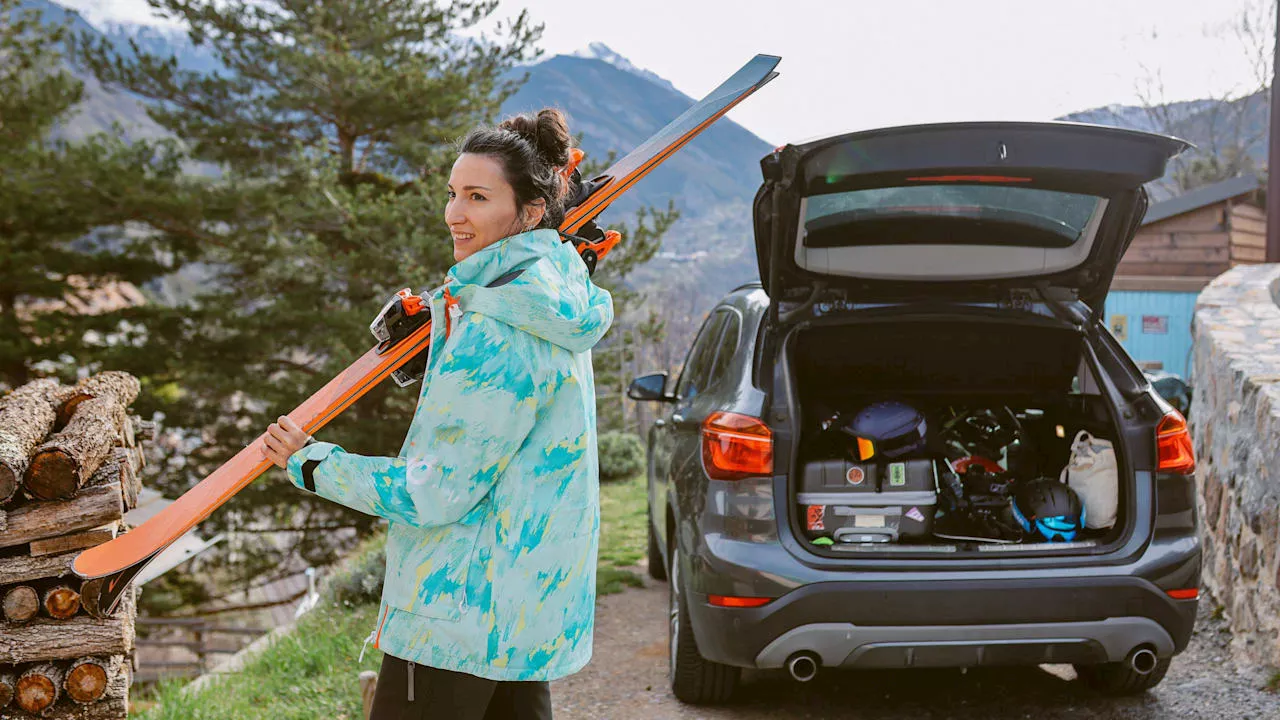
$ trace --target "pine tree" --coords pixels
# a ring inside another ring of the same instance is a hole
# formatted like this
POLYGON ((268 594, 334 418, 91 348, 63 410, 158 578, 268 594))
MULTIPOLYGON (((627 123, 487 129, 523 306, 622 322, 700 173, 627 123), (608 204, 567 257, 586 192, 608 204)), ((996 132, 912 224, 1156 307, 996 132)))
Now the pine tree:
MULTIPOLYGON (((627 284, 631 273, 651 260, 661 248, 663 237, 680 216, 672 201, 665 210, 641 206, 632 223, 616 221, 606 214, 600 224, 621 232, 623 239, 600 264, 592 278, 593 282, 611 292, 614 308, 614 323, 593 352, 593 370, 597 401, 597 424, 600 433, 611 430, 638 430, 640 426, 634 402, 626 399, 624 392, 634 373, 636 358, 646 356, 642 347, 661 340, 661 333, 646 332, 639 324, 649 321, 651 315, 643 310, 644 295, 627 284)), ((579 167, 583 178, 597 177, 616 160, 618 150, 614 150, 601 158, 587 157, 579 167)))
POLYGON ((83 85, 63 64, 67 27, 43 24, 37 11, 22 11, 18 0, 0 0, 0 340, 0 386, 16 387, 36 375, 62 375, 73 380, 78 371, 125 367, 144 374, 157 356, 148 350, 178 318, 165 308, 145 305, 96 314, 79 311, 65 300, 116 282, 138 285, 174 270, 199 251, 192 239, 157 228, 144 228, 130 222, 144 213, 166 226, 176 226, 201 209, 190 194, 192 183, 181 179, 180 156, 172 142, 127 144, 103 133, 75 143, 59 137, 58 130, 74 113, 83 96, 83 85))
MULTIPOLYGON (((170 378, 181 390, 166 407, 166 423, 199 431, 198 444, 181 458, 183 465, 167 475, 175 495, 222 463, 372 345, 367 324, 386 298, 404 286, 418 291, 438 285, 452 261, 451 242, 443 221, 444 187, 457 139, 477 123, 490 121, 515 85, 502 79, 512 67, 537 55, 533 45, 542 30, 524 14, 499 24, 494 36, 467 34, 496 10, 494 0, 460 0, 446 7, 427 0, 279 0, 269 1, 149 0, 156 13, 183 23, 193 44, 209 47, 224 69, 204 75, 182 70, 173 59, 150 56, 135 46, 126 53, 84 37, 78 58, 104 85, 145 98, 151 117, 183 143, 193 160, 218 169, 216 214, 185 229, 207 247, 211 277, 188 302, 182 336, 171 350, 181 361, 170 378)), ((272 527, 367 528, 372 519, 294 490, 274 469, 205 521, 205 531, 272 527)), ((412 416, 419 388, 380 384, 318 435, 360 455, 396 455, 412 416)), ((277 547, 245 540, 238 566, 223 568, 245 581, 288 565, 277 547)), ((283 553, 313 564, 328 562, 342 549, 332 532, 310 532, 283 553)))

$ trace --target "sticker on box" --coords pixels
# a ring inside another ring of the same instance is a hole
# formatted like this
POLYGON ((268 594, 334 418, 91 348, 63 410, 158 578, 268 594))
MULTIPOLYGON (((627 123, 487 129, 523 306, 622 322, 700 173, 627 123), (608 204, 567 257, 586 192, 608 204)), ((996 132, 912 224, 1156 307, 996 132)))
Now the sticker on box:
POLYGON ((889 465, 889 482, 890 486, 898 487, 906 485, 906 467, 904 463, 893 463, 889 465))
POLYGON ((807 509, 807 526, 810 531, 820 531, 825 530, 824 515, 825 517, 825 506, 819 505, 810 505, 807 509))
POLYGON ((854 526, 864 528, 881 528, 885 527, 885 516, 878 514, 859 514, 854 517, 854 526))
POLYGON ((917 522, 924 522, 925 517, 917 507, 911 507, 906 513, 906 517, 917 522))
POLYGON ((853 466, 846 472, 846 479, 849 484, 857 486, 862 484, 865 479, 865 473, 861 467, 853 466))

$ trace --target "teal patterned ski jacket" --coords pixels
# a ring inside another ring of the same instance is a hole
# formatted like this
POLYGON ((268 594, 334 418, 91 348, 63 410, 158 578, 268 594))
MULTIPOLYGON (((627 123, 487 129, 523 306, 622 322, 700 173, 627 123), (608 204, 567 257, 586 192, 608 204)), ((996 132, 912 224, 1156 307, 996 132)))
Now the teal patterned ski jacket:
POLYGON ((286 466, 291 483, 308 490, 302 466, 309 461, 315 494, 389 521, 386 575, 374 645, 384 652, 415 663, 503 681, 553 680, 579 671, 591 658, 599 513, 595 396, 590 351, 614 319, 611 295, 591 282, 581 257, 551 229, 541 229, 505 238, 454 265, 445 285, 457 302, 447 334, 444 291, 430 295, 433 325, 427 370, 411 425, 398 458, 359 456, 327 442, 316 442, 292 454, 286 466), (485 286, 519 267, 525 271, 504 286, 485 286))

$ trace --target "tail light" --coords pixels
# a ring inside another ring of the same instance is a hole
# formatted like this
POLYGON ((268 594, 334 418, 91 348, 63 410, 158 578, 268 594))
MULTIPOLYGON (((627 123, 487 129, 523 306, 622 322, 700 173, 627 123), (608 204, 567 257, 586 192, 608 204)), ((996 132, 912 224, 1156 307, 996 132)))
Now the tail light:
POLYGON ((709 416, 702 425, 702 454, 704 466, 709 477, 718 480, 738 480, 742 478, 772 474, 772 433, 762 420, 737 413, 717 412, 709 416))
POLYGON ((740 608, 751 608, 760 607, 771 602, 773 598, 765 597, 748 597, 724 596, 712 594, 708 596, 708 603, 717 607, 740 608))
POLYGON ((1189 475, 1195 470, 1195 460, 1192 442, 1187 424, 1183 416, 1175 410, 1171 410, 1161 421, 1157 429, 1158 471, 1189 475))

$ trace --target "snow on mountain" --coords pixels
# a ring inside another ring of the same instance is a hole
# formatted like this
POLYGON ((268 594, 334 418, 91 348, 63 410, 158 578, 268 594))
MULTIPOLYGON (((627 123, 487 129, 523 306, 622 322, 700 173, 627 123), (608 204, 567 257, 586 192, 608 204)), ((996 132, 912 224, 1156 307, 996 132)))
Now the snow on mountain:
POLYGON ((591 42, 588 47, 574 52, 571 56, 576 57, 599 60, 607 63, 619 69, 639 76, 670 89, 675 90, 674 86, 669 81, 653 72, 636 66, 630 61, 601 42, 591 42))

